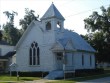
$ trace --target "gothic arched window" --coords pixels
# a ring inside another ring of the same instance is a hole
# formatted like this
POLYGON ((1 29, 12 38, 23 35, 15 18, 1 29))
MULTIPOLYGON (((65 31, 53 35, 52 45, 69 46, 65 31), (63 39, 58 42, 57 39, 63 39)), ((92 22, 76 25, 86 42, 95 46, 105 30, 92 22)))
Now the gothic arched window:
POLYGON ((49 22, 47 22, 46 26, 46 30, 51 30, 51 23, 49 22))
POLYGON ((29 65, 40 65, 40 56, 39 58, 40 51, 37 43, 35 42, 33 42, 30 47, 29 54, 29 65))

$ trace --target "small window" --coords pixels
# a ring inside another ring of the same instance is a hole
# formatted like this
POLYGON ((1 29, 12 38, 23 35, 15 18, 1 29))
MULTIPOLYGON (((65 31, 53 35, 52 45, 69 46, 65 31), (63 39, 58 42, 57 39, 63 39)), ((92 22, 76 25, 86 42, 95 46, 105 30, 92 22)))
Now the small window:
POLYGON ((62 60, 63 54, 61 53, 57 53, 57 60, 62 60))
POLYGON ((51 30, 51 23, 49 22, 47 22, 46 26, 46 30, 51 30))
POLYGON ((90 54, 90 67, 92 64, 92 58, 90 54))
POLYGON ((0 50, 0 57, 2 55, 1 51, 1 47, 0 50))
POLYGON ((61 23, 59 22, 57 22, 57 28, 61 28, 61 23))
POLYGON ((84 55, 82 53, 82 65, 84 65, 84 55))

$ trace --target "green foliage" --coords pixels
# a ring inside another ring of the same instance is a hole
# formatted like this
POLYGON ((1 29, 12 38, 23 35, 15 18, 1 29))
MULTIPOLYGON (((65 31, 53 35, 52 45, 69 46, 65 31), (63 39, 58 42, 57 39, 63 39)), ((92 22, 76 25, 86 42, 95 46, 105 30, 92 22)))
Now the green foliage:
POLYGON ((13 11, 12 12, 11 14, 9 11, 4 11, 6 12, 3 12, 7 17, 9 19, 9 23, 13 24, 14 22, 14 16, 17 15, 18 15, 18 13, 13 11))
POLYGON ((34 13, 36 12, 34 10, 30 10, 27 8, 25 8, 25 15, 23 19, 20 19, 19 24, 20 25, 21 25, 23 32, 27 29, 28 25, 34 20, 37 20, 39 16, 38 14, 37 18, 34 13))
POLYGON ((99 14, 97 14, 99 13, 95 11, 94 13, 93 11, 93 14, 89 16, 89 17, 84 20, 85 24, 85 30, 86 28, 88 32, 90 32, 89 34, 85 35, 85 36, 84 38, 96 49, 97 53, 96 52, 96 57, 99 62, 110 62, 110 54, 109 56, 110 52, 110 5, 106 10, 102 5, 101 9, 102 13, 101 15, 99 14))
POLYGON ((2 31, 0 31, 0 42, 2 39, 2 35, 3 37, 2 32, 2 31))
POLYGON ((3 26, 4 31, 3 32, 3 39, 9 43, 9 44, 14 45, 17 43, 20 37, 21 36, 19 31, 14 25, 14 16, 18 14, 17 13, 13 11, 11 14, 9 11, 4 11, 6 12, 3 12, 7 17, 9 21, 5 24, 3 26))
MULTIPOLYGON (((20 24, 22 28, 21 30, 20 28, 20 30, 15 27, 14 22, 15 15, 18 15, 18 13, 13 11, 11 12, 7 11, 3 12, 7 17, 8 19, 6 23, 6 24, 3 25, 3 30, 4 28, 3 35, 3 40, 7 41, 8 43, 12 45, 16 45, 16 44, 25 30, 26 30, 28 26, 33 20, 37 20, 39 16, 36 17, 34 14, 36 12, 34 10, 30 10, 27 8, 25 8, 25 15, 23 19, 20 19, 19 25, 20 24)), ((0 37, 1 39, 1 35, 0 37)))

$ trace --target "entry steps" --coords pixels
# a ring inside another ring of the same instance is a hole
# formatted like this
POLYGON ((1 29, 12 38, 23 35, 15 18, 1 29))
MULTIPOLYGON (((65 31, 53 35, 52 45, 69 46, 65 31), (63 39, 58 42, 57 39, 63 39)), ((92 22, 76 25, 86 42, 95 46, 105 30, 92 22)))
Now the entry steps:
POLYGON ((61 70, 54 70, 50 72, 49 73, 45 78, 44 76, 44 79, 48 79, 55 80, 53 79, 63 78, 64 76, 64 72, 61 70))
POLYGON ((65 74, 68 73, 75 73, 75 71, 68 71, 58 70, 54 70, 50 72, 49 73, 46 77, 43 78, 46 79, 50 79, 51 80, 64 78, 64 72, 65 74))

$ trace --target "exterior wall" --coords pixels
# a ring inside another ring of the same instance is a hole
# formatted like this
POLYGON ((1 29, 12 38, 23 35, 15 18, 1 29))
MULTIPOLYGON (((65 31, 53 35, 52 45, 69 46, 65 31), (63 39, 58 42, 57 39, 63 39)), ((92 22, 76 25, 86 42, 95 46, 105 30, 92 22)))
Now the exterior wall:
POLYGON ((16 63, 16 53, 13 57, 12 55, 12 63, 16 63))
POLYGON ((4 45, 0 45, 0 48, 1 52, 0 50, 1 54, 0 55, 4 55, 10 51, 13 51, 14 50, 14 46, 4 45))
POLYGON ((74 70, 74 54, 72 53, 66 53, 66 70, 74 70))
POLYGON ((82 60, 81 55, 83 55, 79 52, 75 52, 74 55, 75 60, 74 58, 75 69, 82 69, 82 60))
POLYGON ((21 71, 49 71, 54 70, 54 66, 53 63, 54 65, 54 60, 52 51, 50 50, 53 44, 53 40, 49 39, 54 37, 50 35, 52 34, 50 31, 50 34, 47 34, 47 32, 43 33, 42 32, 39 28, 40 27, 34 26, 32 27, 30 28, 32 28, 25 38, 23 42, 21 44, 19 48, 18 50, 17 48, 16 58, 16 62, 18 66, 18 70, 21 71), (33 41, 37 42, 40 49, 40 65, 32 66, 29 65, 29 50, 30 46, 33 41))
POLYGON ((0 70, 4 69, 4 62, 0 61, 0 70))
POLYGON ((75 65, 75 69, 94 69, 95 67, 95 58, 93 53, 84 53, 83 51, 84 61, 84 65, 82 65, 82 52, 75 52, 74 55, 74 59, 75 57, 74 61, 75 65), (91 57, 91 65, 90 62, 90 55, 91 57))

